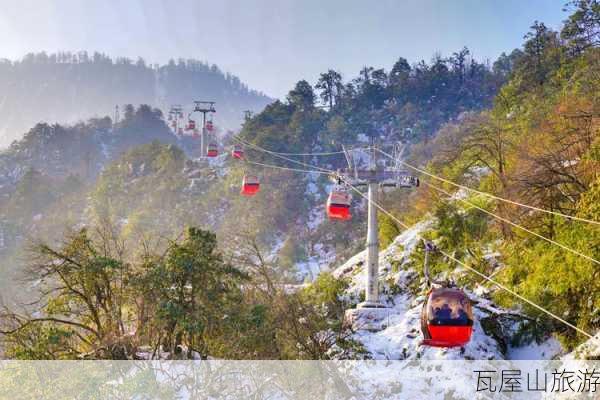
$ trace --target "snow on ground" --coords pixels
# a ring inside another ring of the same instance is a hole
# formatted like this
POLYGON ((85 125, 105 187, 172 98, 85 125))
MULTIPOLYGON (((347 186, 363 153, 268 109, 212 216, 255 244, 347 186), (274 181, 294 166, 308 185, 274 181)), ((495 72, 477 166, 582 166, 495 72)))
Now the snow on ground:
POLYGON ((314 230, 325 221, 325 211, 324 207, 319 207, 321 208, 312 208, 309 213, 308 218, 307 225, 310 230, 314 230))
POLYGON ((488 168, 490 167, 478 166, 473 166, 469 169, 468 173, 472 175, 475 178, 479 179, 489 174, 492 171, 488 168))
MULTIPOLYGON (((307 225, 310 230, 314 230, 325 221, 325 207, 312 207, 308 217, 307 225)), ((320 199, 320 194, 319 187, 316 182, 319 176, 313 175, 308 175, 307 181, 308 180, 305 192, 305 196, 311 199, 318 204, 320 199)))
POLYGON ((280 234, 273 238, 273 242, 270 246, 270 253, 265 257, 266 261, 270 262, 275 261, 285 242, 286 238, 281 232, 280 234))
MULTIPOLYGON (((550 359, 561 353, 562 349, 558 341, 552 338, 540 344, 535 343, 517 348, 509 347, 505 353, 503 344, 485 332, 481 324, 485 320, 494 320, 497 316, 508 312, 495 305, 487 298, 485 289, 467 293, 475 305, 474 309, 475 319, 472 340, 464 347, 447 349, 421 346, 420 314, 425 299, 423 282, 419 281, 418 266, 411 265, 410 255, 415 249, 420 239, 419 235, 431 225, 432 221, 428 220, 415 225, 398 236, 390 246, 380 253, 380 263, 379 277, 381 284, 380 301, 388 306, 383 321, 383 329, 379 331, 357 330, 352 337, 361 343, 373 359, 393 360, 398 359, 419 359, 432 360, 439 359, 456 360, 469 359, 473 360, 516 359, 550 359), (415 291, 422 294, 414 295, 415 291)), ((365 287, 366 271, 363 267, 366 263, 366 252, 362 251, 333 271, 334 276, 350 278, 348 298, 356 300, 365 287)), ((510 314, 517 317, 519 313, 511 309, 510 314)))
POLYGON ((507 359, 515 360, 550 359, 553 359, 563 351, 561 344, 554 338, 552 337, 547 340, 539 344, 534 342, 526 346, 516 348, 509 345, 508 349, 507 359))
MULTIPOLYGON (((328 270, 330 265, 335 259, 335 252, 331 249, 326 250, 321 243, 307 243, 308 256, 306 260, 295 264, 297 275, 300 280, 314 280, 320 272, 328 270)), ((325 207, 317 181, 320 176, 313 174, 307 176, 307 184, 305 192, 305 196, 313 201, 316 206, 312 207, 305 222, 308 232, 315 232, 326 219, 325 207)), ((325 186, 327 193, 333 184, 325 186)), ((309 234, 307 240, 313 240, 309 234)), ((299 225, 304 222, 298 221, 299 225)))
POLYGON ((229 157, 229 153, 223 152, 216 157, 206 158, 209 166, 216 170, 218 174, 221 178, 225 176, 229 173, 229 168, 225 168, 225 164, 229 157))
POLYGON ((600 359, 600 331, 592 338, 583 343, 579 346, 572 352, 566 355, 563 359, 566 360, 581 359, 596 360, 600 359))
POLYGON ((360 142, 365 143, 369 143, 369 137, 366 135, 361 133, 357 135, 357 141, 360 142))
POLYGON ((321 266, 316 258, 311 258, 306 261, 296 263, 295 266, 297 271, 297 275, 300 280, 305 280, 313 281, 321 271, 321 266))
POLYGON ((467 359, 505 359, 497 342, 492 338, 484 333, 479 321, 483 317, 488 316, 475 308, 475 322, 473 335, 470 342, 462 348, 436 348, 421 345, 422 337, 420 330, 420 315, 422 307, 422 302, 426 299, 422 296, 411 300, 409 296, 403 295, 395 297, 388 316, 387 327, 379 332, 359 331, 354 335, 354 339, 359 340, 374 359, 398 360, 409 359, 423 359, 427 360, 438 359, 458 360, 467 359))
POLYGON ((452 200, 463 200, 468 199, 469 195, 469 191, 466 190, 462 188, 458 190, 449 198, 452 200))
MULTIPOLYGON (((319 193, 319 189, 317 184, 312 179, 310 179, 307 185, 306 192, 307 195, 312 197, 313 198, 318 198, 319 193)), ((310 175, 309 178, 311 177, 310 175)))
POLYGON ((333 263, 335 259, 335 252, 333 249, 325 250, 323 244, 317 243, 313 248, 314 252, 305 261, 296 263, 297 276, 302 280, 306 280, 307 278, 312 281, 317 277, 320 272, 327 271, 329 270, 331 263, 333 263))
MULTIPOLYGON (((398 236, 388 248, 381 252, 379 257, 380 263, 379 277, 380 281, 390 278, 396 278, 396 283, 400 285, 399 279, 405 277, 407 271, 401 270, 396 273, 392 273, 391 262, 400 262, 402 267, 409 262, 408 258, 418 243, 420 233, 430 226, 431 221, 426 221, 415 225, 398 236)), ((344 264, 333 271, 333 275, 337 277, 351 277, 350 286, 348 292, 357 296, 360 291, 363 291, 366 279, 366 269, 361 268, 366 261, 366 249, 351 258, 344 264)), ((415 273, 409 271, 408 276, 415 273)))

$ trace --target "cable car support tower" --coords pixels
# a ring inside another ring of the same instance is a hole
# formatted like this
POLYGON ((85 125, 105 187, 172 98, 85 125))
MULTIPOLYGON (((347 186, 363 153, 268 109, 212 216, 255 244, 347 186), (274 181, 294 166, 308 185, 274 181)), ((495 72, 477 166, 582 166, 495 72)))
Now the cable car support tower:
POLYGON ((206 153, 206 147, 207 141, 206 134, 206 130, 207 114, 213 113, 217 112, 214 106, 216 103, 213 101, 194 101, 195 106, 192 112, 198 112, 202 113, 203 117, 202 121, 201 142, 201 154, 203 157, 206 153))
MULTIPOLYGON (((338 171, 332 178, 337 182, 341 182, 359 189, 367 188, 368 209, 367 214, 367 238, 366 242, 367 260, 366 264, 367 272, 366 277, 365 300, 357 306, 357 310, 347 310, 353 315, 351 319, 355 320, 358 314, 364 314, 363 309, 370 316, 366 319, 376 323, 378 313, 369 313, 374 309, 386 309, 385 305, 379 301, 379 254, 378 223, 378 194, 380 190, 384 191, 402 188, 419 187, 419 182, 418 178, 407 174, 400 170, 399 166, 395 165, 390 168, 384 168, 379 164, 377 159, 378 147, 372 139, 369 149, 369 166, 364 169, 359 169, 349 151, 344 148, 349 169, 342 171, 338 171)), ((401 157, 404 147, 400 144, 393 144, 396 160, 401 157)))

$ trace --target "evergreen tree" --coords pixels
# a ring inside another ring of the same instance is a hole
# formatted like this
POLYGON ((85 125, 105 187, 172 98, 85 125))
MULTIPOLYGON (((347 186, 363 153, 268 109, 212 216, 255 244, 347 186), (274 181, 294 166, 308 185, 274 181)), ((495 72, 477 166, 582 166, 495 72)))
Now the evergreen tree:
POLYGON ((342 95, 343 86, 341 74, 335 71, 330 69, 327 73, 322 73, 315 87, 317 89, 321 90, 320 96, 323 101, 328 104, 330 109, 333 109, 334 104, 338 103, 342 95))
POLYGON ((596 0, 575 0, 567 3, 567 8, 571 8, 575 10, 567 19, 561 31, 561 38, 565 40, 570 49, 576 53, 580 53, 589 47, 596 47, 600 45, 600 3, 596 0))

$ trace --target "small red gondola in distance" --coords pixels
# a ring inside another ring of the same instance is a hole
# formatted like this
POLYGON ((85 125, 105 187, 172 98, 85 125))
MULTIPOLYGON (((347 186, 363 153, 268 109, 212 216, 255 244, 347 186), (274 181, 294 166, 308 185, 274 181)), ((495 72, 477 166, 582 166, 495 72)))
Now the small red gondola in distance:
POLYGON ((469 342, 472 334, 473 326, 473 316, 471 302, 464 292, 455 288, 435 288, 430 291, 427 301, 422 311, 421 320, 421 326, 424 337, 422 344, 435 347, 452 347, 463 346, 469 342))
POLYGON ((241 145, 234 145, 233 149, 232 150, 232 157, 238 159, 243 159, 244 155, 244 151, 241 145))
POLYGON ((210 157, 216 157, 218 154, 218 147, 216 143, 212 142, 208 144, 207 149, 207 156, 210 157))
POLYGON ((259 192, 260 188, 260 184, 259 180, 257 176, 249 175, 244 175, 242 183, 242 187, 241 194, 247 196, 252 196, 259 192))
POLYGON ((337 190, 333 190, 329 195, 326 205, 327 213, 329 219, 349 220, 351 217, 350 209, 351 199, 350 194, 344 191, 337 190))

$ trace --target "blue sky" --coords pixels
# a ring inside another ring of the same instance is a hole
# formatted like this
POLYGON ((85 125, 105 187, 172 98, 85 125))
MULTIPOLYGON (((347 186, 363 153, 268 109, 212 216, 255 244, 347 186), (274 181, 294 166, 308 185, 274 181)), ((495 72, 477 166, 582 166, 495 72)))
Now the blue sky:
POLYGON ((445 56, 467 45, 477 59, 495 59, 500 53, 520 46, 524 35, 534 20, 544 21, 549 27, 558 28, 567 15, 562 10, 564 2, 559 0, 374 0, 370 1, 346 0, 125 0, 0 0, 0 58, 16 59, 31 51, 83 50, 104 52, 113 56, 143 57, 149 62, 164 62, 171 58, 195 58, 217 64, 224 70, 235 74, 252 87, 275 97, 283 97, 297 80, 306 79, 314 84, 319 73, 331 68, 338 70, 347 78, 353 78, 362 66, 367 65, 389 69, 398 57, 402 56, 413 62, 429 60, 436 51, 445 56))

